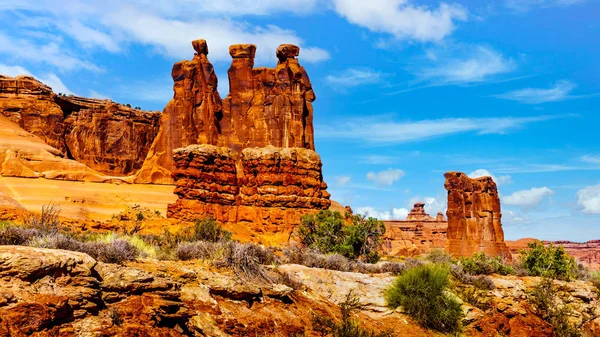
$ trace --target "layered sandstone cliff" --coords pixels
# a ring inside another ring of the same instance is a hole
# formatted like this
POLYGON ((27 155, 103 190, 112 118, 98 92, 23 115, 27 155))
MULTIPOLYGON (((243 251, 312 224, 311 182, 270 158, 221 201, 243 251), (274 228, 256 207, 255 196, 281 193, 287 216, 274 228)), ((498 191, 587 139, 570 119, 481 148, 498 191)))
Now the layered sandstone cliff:
POLYGON ((449 172, 445 174, 445 187, 448 192, 448 207, 447 211, 448 223, 446 249, 450 254, 457 256, 470 256, 476 252, 481 252, 491 256, 502 256, 510 259, 510 252, 504 241, 504 235, 501 222, 501 216, 500 201, 496 185, 491 177, 469 178, 466 174, 458 172, 449 172))
POLYGON ((205 216, 211 216, 220 222, 236 224, 241 223, 249 223, 260 226, 283 226, 289 229, 300 223, 300 217, 317 209, 327 209, 331 203, 321 171, 321 160, 317 153, 311 150, 299 148, 277 148, 270 146, 263 148, 249 148, 238 152, 229 148, 204 144, 191 146, 173 151, 176 168, 173 173, 176 184, 175 194, 180 198, 168 207, 168 216, 189 221, 205 216))
POLYGON ((82 97, 57 95, 49 87, 29 76, 19 76, 15 78, 0 76, 0 114, 26 131, 40 138, 47 144, 61 152, 64 158, 75 160, 103 174, 121 176, 131 174, 141 168, 144 159, 158 131, 160 114, 131 108, 108 100, 91 99, 82 97))
POLYGON ((195 144, 208 144, 240 151, 246 148, 273 146, 280 148, 304 148, 314 150, 314 134, 312 120, 312 102, 315 98, 308 76, 295 57, 299 55, 299 48, 292 45, 281 45, 277 50, 278 63, 275 68, 253 68, 256 46, 247 44, 230 46, 230 54, 233 59, 228 73, 230 86, 228 97, 221 101, 217 88, 218 81, 213 68, 207 57, 208 48, 205 40, 195 40, 192 44, 196 52, 192 61, 182 61, 175 64, 172 71, 174 83, 174 96, 164 110, 159 133, 152 145, 143 167, 138 174, 136 182, 147 183, 173 183, 171 172, 176 168, 171 153, 175 149, 195 144))

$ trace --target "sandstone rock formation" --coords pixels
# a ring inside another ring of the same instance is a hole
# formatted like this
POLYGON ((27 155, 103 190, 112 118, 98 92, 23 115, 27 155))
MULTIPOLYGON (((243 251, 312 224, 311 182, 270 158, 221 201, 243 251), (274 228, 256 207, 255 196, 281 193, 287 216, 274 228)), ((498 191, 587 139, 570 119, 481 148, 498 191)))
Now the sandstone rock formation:
POLYGON ((299 148, 277 148, 270 146, 262 148, 247 148, 239 152, 226 147, 219 147, 211 145, 196 145, 175 150, 174 157, 176 168, 173 174, 176 184, 175 192, 180 198, 168 207, 168 216, 179 219, 192 220, 209 215, 224 223, 251 223, 257 226, 285 225, 289 230, 299 223, 302 215, 320 209, 327 209, 331 203, 321 171, 321 160, 317 153, 311 150, 299 148))
POLYGON ((448 207, 447 211, 448 223, 446 249, 450 254, 457 256, 470 256, 476 252, 482 252, 491 256, 499 255, 507 258, 511 257, 509 250, 504 241, 504 235, 501 222, 501 216, 500 201, 496 185, 491 177, 469 178, 466 174, 458 172, 449 172, 445 174, 445 187, 448 192, 448 207))
POLYGON ((417 201, 405 220, 389 220, 383 221, 386 227, 386 231, 383 249, 387 254, 394 256, 412 256, 424 254, 435 248, 439 249, 444 248, 446 240, 447 223, 442 215, 434 218, 427 214, 424 208, 425 204, 417 201))
POLYGON ((272 146, 284 148, 298 147, 314 150, 312 111, 311 103, 315 98, 308 76, 295 58, 299 53, 299 48, 292 45, 281 45, 277 50, 276 56, 279 60, 275 68, 253 68, 256 46, 247 44, 230 46, 230 54, 233 59, 228 73, 230 86, 228 97, 221 101, 217 88, 217 79, 212 66, 207 57, 208 48, 205 40, 195 40, 192 44, 196 52, 192 61, 182 61, 175 64, 172 71, 174 83, 174 96, 164 110, 159 133, 152 146, 142 169, 139 173, 136 182, 149 183, 173 183, 171 172, 176 168, 171 153, 175 149, 195 144, 208 144, 240 151, 246 148, 272 146))
POLYGON ((58 95, 49 87, 29 76, 7 77, 0 75, 0 114, 26 131, 41 138, 44 142, 62 153, 62 157, 75 160, 103 174, 121 176, 131 174, 140 168, 152 142, 158 131, 159 114, 135 109, 107 100, 90 99, 81 97, 58 95))
POLYGON ((67 159, 62 152, 50 146, 38 137, 25 131, 2 115, 0 115, 0 175, 4 177, 18 177, 33 178, 42 177, 50 179, 71 180, 80 180, 100 182, 113 181, 117 178, 107 177, 74 160, 67 159))

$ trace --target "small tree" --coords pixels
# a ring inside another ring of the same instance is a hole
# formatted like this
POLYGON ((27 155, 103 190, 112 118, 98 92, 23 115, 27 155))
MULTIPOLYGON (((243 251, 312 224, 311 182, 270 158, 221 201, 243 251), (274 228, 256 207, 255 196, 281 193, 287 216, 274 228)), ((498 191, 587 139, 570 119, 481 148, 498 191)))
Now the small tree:
POLYGON ((569 256, 562 246, 555 247, 551 244, 546 248, 543 243, 536 241, 528 245, 528 250, 521 251, 521 264, 527 271, 530 275, 537 276, 542 276, 567 280, 571 280, 575 278, 577 274, 577 264, 573 257, 569 256))
POLYGON ((337 253, 352 259, 362 259, 368 262, 375 262, 379 259, 379 255, 377 251, 382 242, 382 237, 385 232, 385 227, 383 223, 374 218, 366 218, 365 216, 355 215, 350 218, 352 224, 347 224, 345 217, 338 212, 333 212, 328 210, 324 210, 314 215, 307 215, 302 217, 302 223, 298 230, 298 232, 301 243, 322 253, 337 253))

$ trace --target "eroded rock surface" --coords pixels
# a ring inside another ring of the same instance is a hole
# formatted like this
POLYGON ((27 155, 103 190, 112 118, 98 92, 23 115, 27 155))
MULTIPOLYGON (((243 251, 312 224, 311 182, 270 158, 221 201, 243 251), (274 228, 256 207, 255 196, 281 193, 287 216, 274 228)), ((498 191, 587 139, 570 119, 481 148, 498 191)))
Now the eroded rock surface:
POLYGON ((278 148, 272 147, 244 149, 241 153, 229 148, 209 145, 195 145, 174 151, 174 157, 176 168, 173 173, 176 183, 175 193, 179 196, 178 201, 168 207, 168 216, 189 221, 196 219, 201 215, 212 215, 216 220, 226 223, 251 224, 255 227, 272 226, 283 226, 287 231, 299 224, 301 215, 329 208, 331 203, 321 171, 321 160, 317 153, 311 150, 300 148, 278 148))
MULTIPOLYGON (((0 75, 0 114, 24 130, 38 137, 44 142, 59 151, 62 157, 75 160, 103 174, 122 176, 133 173, 140 168, 152 142, 157 134, 160 114, 131 108, 108 100, 91 99, 82 97, 58 95, 49 87, 29 76, 7 77, 0 75)), ((18 146, 11 150, 18 151, 18 146)))
POLYGON ((501 222, 501 208, 496 184, 491 177, 469 178, 466 174, 458 172, 449 172, 445 174, 445 187, 448 192, 448 207, 447 211, 448 223, 446 249, 450 254, 457 256, 470 256, 476 252, 482 252, 490 256, 502 256, 507 258, 511 257, 509 250, 504 241, 504 235, 501 222))
POLYGON ((205 40, 195 40, 192 44, 196 52, 192 61, 182 61, 175 64, 172 71, 174 83, 174 96, 164 110, 159 133, 154 142, 142 169, 139 173, 136 181, 147 183, 173 183, 171 172, 176 168, 172 156, 172 150, 194 144, 206 144, 229 148, 239 152, 246 148, 273 146, 280 148, 304 148, 314 150, 313 112, 311 103, 316 99, 307 73, 295 57, 299 55, 299 48, 292 45, 283 45, 278 48, 276 55, 279 60, 275 68, 254 68, 255 45, 246 44, 234 45, 230 47, 232 62, 228 72, 229 80, 229 95, 222 101, 216 88, 218 81, 213 68, 207 57, 208 47, 205 40))

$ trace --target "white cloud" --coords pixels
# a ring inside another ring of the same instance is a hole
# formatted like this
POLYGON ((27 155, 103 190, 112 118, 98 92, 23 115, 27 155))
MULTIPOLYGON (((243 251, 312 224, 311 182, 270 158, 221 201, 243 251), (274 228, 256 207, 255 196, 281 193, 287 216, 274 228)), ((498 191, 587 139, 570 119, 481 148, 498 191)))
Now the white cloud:
POLYGON ((106 99, 110 100, 111 98, 107 95, 100 93, 94 90, 90 90, 88 96, 88 97, 92 98, 101 99, 106 99))
POLYGON ((22 75, 31 75, 31 73, 26 69, 20 66, 9 66, 4 64, 0 64, 0 75, 11 76, 9 77, 14 77, 22 75))
POLYGON ((582 207, 582 212, 588 214, 600 214, 600 185, 596 185, 594 186, 590 186, 580 190, 577 193, 577 200, 578 204, 582 207))
MULTIPOLYGON (((190 44, 192 40, 203 38, 208 41, 211 61, 231 61, 228 51, 229 45, 240 43, 252 43, 257 45, 257 61, 274 63, 276 47, 282 43, 291 43, 301 46, 300 59, 304 62, 320 62, 329 58, 329 54, 326 50, 308 45, 293 31, 280 28, 274 25, 258 26, 242 21, 234 21, 229 17, 241 15, 264 15, 283 11, 287 12, 304 13, 313 9, 317 0, 304 1, 300 0, 268 1, 257 3, 249 0, 223 1, 210 0, 206 1, 178 0, 168 2, 140 0, 119 1, 115 0, 95 1, 79 1, 76 5, 69 1, 24 0, 17 3, 0 5, 0 10, 23 9, 38 15, 35 19, 58 29, 57 33, 61 33, 85 47, 97 47, 112 52, 120 51, 129 44, 135 44, 149 46, 159 53, 172 59, 190 58, 194 54, 190 44)), ((30 52, 40 48, 40 43, 27 41, 30 48, 19 48, 38 58, 39 53, 30 52)))
POLYGON ((330 75, 326 76, 326 81, 333 85, 345 87, 353 87, 370 84, 376 84, 381 82, 385 76, 385 74, 368 69, 364 69, 350 68, 341 73, 337 75, 330 75))
POLYGON ((430 214, 430 215, 435 217, 439 211, 445 214, 447 206, 447 198, 442 196, 434 197, 429 196, 424 198, 418 197, 414 197, 410 199, 410 204, 411 208, 416 202, 422 202, 425 204, 424 208, 426 213, 430 214))
POLYGON ((487 81, 497 75, 513 72, 516 68, 515 62, 510 59, 506 59, 502 54, 487 46, 481 45, 460 45, 454 47, 449 51, 445 50, 439 51, 429 51, 428 58, 433 60, 433 65, 424 68, 410 69, 421 81, 429 82, 433 85, 467 84, 487 81), (431 55, 436 55, 433 59, 431 55))
POLYGON ((372 181, 379 185, 391 186, 395 182, 400 179, 405 175, 405 171, 398 169, 388 169, 388 170, 377 172, 371 172, 367 173, 366 178, 370 181, 372 181))
POLYGON ((345 18, 351 23, 364 27, 374 32, 388 33, 399 39, 415 40, 424 42, 441 40, 453 32, 457 21, 465 21, 468 16, 467 9, 457 4, 440 4, 438 8, 432 9, 425 6, 418 6, 407 0, 374 0, 366 1, 344 0, 333 0, 334 8, 339 15, 345 18))
POLYGON ((403 143, 456 134, 471 132, 479 134, 503 134, 520 129, 528 124, 560 118, 572 117, 571 116, 559 115, 552 116, 546 115, 531 117, 468 118, 449 118, 433 120, 409 121, 401 122, 395 121, 389 116, 380 115, 367 118, 360 118, 348 119, 344 122, 336 126, 326 125, 317 125, 319 136, 324 138, 352 140, 363 143, 387 145, 403 143))
POLYGON ((52 88, 53 92, 57 93, 61 93, 69 95, 74 93, 69 89, 66 86, 58 76, 53 73, 49 73, 44 76, 36 78, 52 88))
POLYGON ((569 81, 563 80, 556 83, 553 87, 545 89, 541 88, 527 88, 511 91, 504 94, 496 95, 495 97, 503 99, 516 101, 527 104, 537 104, 561 101, 577 97, 569 95, 576 86, 576 85, 569 81))
POLYGON ((537 207, 545 199, 543 198, 550 197, 556 193, 548 187, 542 187, 540 188, 533 188, 529 190, 524 190, 515 192, 509 196, 503 197, 502 201, 507 205, 512 205, 519 206, 524 209, 531 209, 537 207))
POLYGON ((32 63, 39 63, 51 65, 61 70, 78 70, 83 69, 96 72, 102 71, 99 67, 89 61, 83 60, 72 55, 68 50, 64 48, 56 42, 43 42, 37 43, 33 41, 21 38, 15 38, 7 35, 0 32, 0 54, 5 54, 9 59, 13 59, 20 62, 26 61, 32 63))
POLYGON ((376 218, 379 220, 404 220, 410 211, 405 208, 393 208, 389 211, 381 211, 374 208, 374 207, 368 206, 364 207, 360 207, 353 211, 355 214, 366 215, 364 216, 376 218))
POLYGON ((477 178, 481 177, 488 176, 492 177, 493 180, 498 186, 512 183, 512 179, 511 176, 507 175, 501 176, 496 176, 492 174, 487 170, 483 169, 477 169, 469 174, 468 176, 472 178, 477 178))
POLYGON ((341 186, 345 186, 346 185, 351 181, 351 177, 349 176, 338 176, 334 177, 335 180, 337 185, 341 186))
POLYGON ((33 76, 38 80, 47 85, 50 86, 55 93, 74 94, 71 90, 67 88, 60 78, 55 74, 51 72, 47 73, 42 76, 37 76, 33 74, 28 70, 21 66, 9 66, 4 64, 0 64, 0 75, 4 75, 13 77, 23 75, 33 76))
POLYGON ((562 7, 576 4, 584 2, 586 0, 505 0, 505 6, 511 9, 518 11, 524 12, 536 7, 546 8, 549 7, 562 7))

